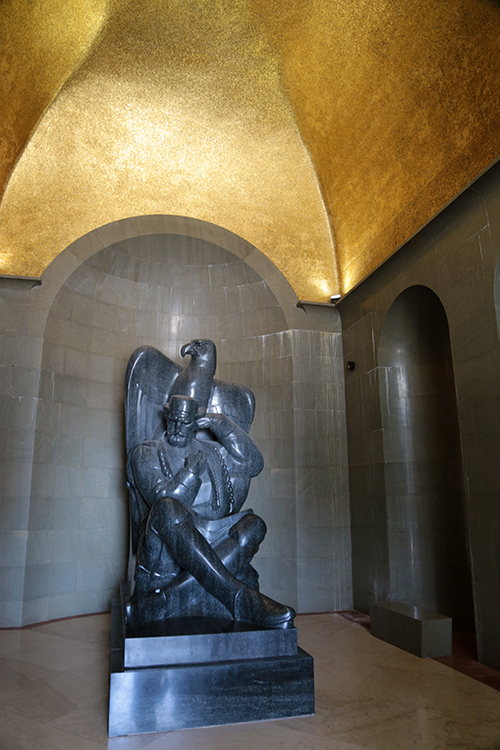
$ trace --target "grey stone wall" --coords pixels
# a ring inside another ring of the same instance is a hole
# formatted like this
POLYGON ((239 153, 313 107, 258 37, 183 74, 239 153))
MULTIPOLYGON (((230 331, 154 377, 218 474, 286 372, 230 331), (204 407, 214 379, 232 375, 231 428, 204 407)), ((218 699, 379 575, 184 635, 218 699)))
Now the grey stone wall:
POLYGON ((500 342, 496 319, 495 290, 500 252, 500 168, 497 164, 337 306, 342 316, 345 361, 355 361, 357 369, 346 374, 346 397, 352 526, 354 606, 366 611, 371 601, 399 596, 393 573, 396 562, 388 538, 394 523, 394 506, 387 502, 391 495, 387 486, 387 441, 384 449, 384 425, 382 403, 384 369, 379 360, 381 335, 389 310, 398 296, 412 285, 421 285, 433 291, 442 303, 449 327, 465 491, 465 507, 479 654, 484 663, 500 669, 500 476, 498 459, 500 447, 500 342))
POLYGON ((2 595, 0 610, 0 626, 21 625, 24 599, 24 584, 28 531, 31 479, 37 409, 39 395, 40 369, 38 365, 43 341, 43 320, 33 314, 30 295, 31 283, 15 283, 1 287, 0 352, 1 361, 0 374, 0 425, 1 431, 0 454, 0 588, 2 595))
POLYGON ((346 608, 351 605, 350 542, 340 330, 338 314, 334 308, 299 310, 292 291, 274 266, 247 242, 209 224, 171 217, 138 217, 98 230, 67 249, 45 273, 41 288, 17 288, 7 279, 0 291, 3 312, 0 421, 5 434, 0 510, 3 555, 0 568, 1 624, 11 626, 106 609, 126 571, 128 548, 128 510, 124 479, 123 383, 127 359, 137 346, 150 343, 180 362, 180 345, 195 337, 212 338, 218 346, 218 377, 248 384, 257 396, 257 412, 252 434, 265 455, 266 469, 253 485, 248 503, 266 520, 269 532, 256 560, 263 591, 303 611, 346 608))

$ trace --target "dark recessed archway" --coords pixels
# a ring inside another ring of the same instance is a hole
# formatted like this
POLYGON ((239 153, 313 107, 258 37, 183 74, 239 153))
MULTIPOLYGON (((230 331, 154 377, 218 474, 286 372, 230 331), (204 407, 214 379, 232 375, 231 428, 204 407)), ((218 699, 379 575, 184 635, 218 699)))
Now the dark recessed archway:
POLYGON ((437 295, 425 286, 414 286, 404 291, 394 302, 384 323, 379 348, 380 386, 386 484, 391 598, 429 609, 453 617, 455 626, 472 628, 474 623, 471 576, 468 549, 460 439, 448 324, 445 311, 437 295))

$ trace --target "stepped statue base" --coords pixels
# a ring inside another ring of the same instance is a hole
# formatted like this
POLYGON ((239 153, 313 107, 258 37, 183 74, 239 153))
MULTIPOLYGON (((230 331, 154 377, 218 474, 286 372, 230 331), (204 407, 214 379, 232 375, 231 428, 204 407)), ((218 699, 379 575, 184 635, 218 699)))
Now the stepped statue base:
POLYGON ((160 621, 143 627, 142 632, 128 629, 125 623, 125 601, 128 594, 126 589, 113 604, 109 726, 109 736, 132 735, 308 715, 314 714, 313 658, 297 646, 297 632, 295 628, 279 629, 264 629, 223 618, 184 618, 160 621))

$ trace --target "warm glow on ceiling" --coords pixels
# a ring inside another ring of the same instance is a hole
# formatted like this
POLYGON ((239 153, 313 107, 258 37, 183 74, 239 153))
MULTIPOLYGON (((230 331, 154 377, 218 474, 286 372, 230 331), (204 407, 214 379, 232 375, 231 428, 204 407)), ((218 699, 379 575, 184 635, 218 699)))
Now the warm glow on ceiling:
POLYGON ((0 187, 6 188, 0 206, 0 273, 38 276, 71 241, 113 220, 141 214, 186 215, 220 225, 252 242, 280 268, 301 299, 327 301, 332 293, 351 289, 410 237, 500 154, 498 73, 500 69, 500 7, 490 0, 422 0, 418 3, 364 2, 357 0, 181 0, 36 0, 27 4, 11 0, 2 4, 0 70, 0 187))

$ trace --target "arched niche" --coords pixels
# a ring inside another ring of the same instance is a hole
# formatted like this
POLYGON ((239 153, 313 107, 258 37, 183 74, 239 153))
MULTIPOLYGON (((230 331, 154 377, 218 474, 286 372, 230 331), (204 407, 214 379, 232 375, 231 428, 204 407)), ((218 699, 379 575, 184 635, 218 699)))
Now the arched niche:
POLYGON ((439 298, 430 288, 414 285, 401 293, 391 306, 383 326, 379 347, 380 389, 387 502, 387 513, 391 599, 419 606, 453 617, 455 626, 473 629, 474 622, 471 579, 464 497, 463 473, 452 358, 447 317, 439 298))
POLYGON ((75 606, 91 611, 106 610, 118 582, 124 578, 128 544, 128 517, 124 470, 125 465, 123 395, 125 369, 129 356, 138 345, 151 344, 178 362, 181 345, 194 338, 211 338, 217 343, 219 359, 218 377, 248 383, 262 396, 262 373, 266 335, 287 329, 278 300, 259 274, 242 258, 206 239, 178 234, 151 234, 122 239, 89 256, 68 276, 56 294, 49 311, 43 339, 40 399, 37 411, 27 558, 34 563, 28 566, 27 598, 35 597, 40 608, 47 607, 39 619, 74 610, 75 606))
POLYGON ((42 332, 37 352, 37 396, 33 407, 34 437, 22 624, 107 609, 126 573, 128 550, 128 502, 125 485, 123 386, 127 359, 138 345, 151 344, 180 362, 180 345, 195 337, 213 338, 218 348, 219 378, 245 383, 255 391, 258 406, 252 433, 265 458, 265 470, 253 481, 248 504, 266 520, 269 531, 258 555, 258 567, 264 592, 303 611, 342 609, 349 605, 350 565, 348 526, 342 514, 349 512, 347 492, 341 484, 343 453, 336 446, 337 432, 345 430, 343 401, 337 383, 342 374, 338 313, 331 305, 307 311, 297 308, 297 298, 283 275, 258 249, 223 228, 185 217, 133 217, 101 228, 77 240, 55 259, 42 277, 42 285, 30 292, 31 315, 42 332), (339 528, 339 562, 331 553, 335 523, 339 528), (316 478, 311 488, 311 470, 316 478))

